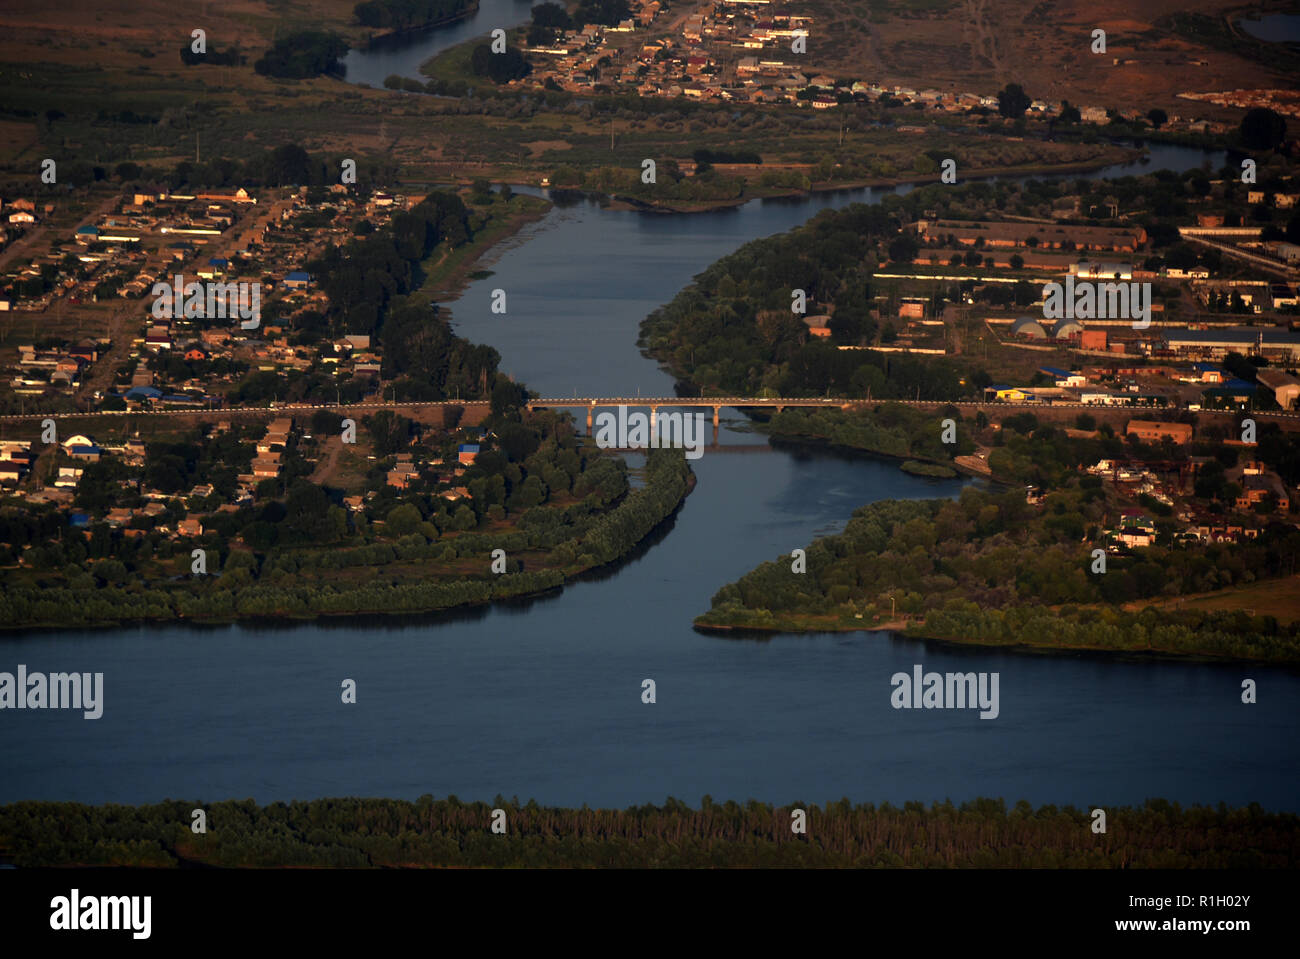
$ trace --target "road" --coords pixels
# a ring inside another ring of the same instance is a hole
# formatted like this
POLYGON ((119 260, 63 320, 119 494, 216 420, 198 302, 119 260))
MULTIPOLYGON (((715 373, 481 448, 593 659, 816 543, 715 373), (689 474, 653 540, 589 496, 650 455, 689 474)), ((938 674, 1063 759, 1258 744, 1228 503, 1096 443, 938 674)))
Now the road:
MULTIPOLYGON (((824 397, 702 397, 698 398, 625 396, 621 397, 582 397, 534 398, 527 402, 528 409, 553 409, 604 408, 622 406, 644 408, 664 406, 688 408, 731 408, 736 409, 792 407, 839 408, 847 409, 891 403, 925 409, 934 409, 950 406, 966 411, 980 411, 1010 415, 1026 412, 1039 413, 1055 410, 1079 410, 1098 414, 1119 413, 1140 418, 1183 411, 1158 408, 1103 406, 1079 403, 1040 404, 963 401, 871 400, 824 397)), ((389 410, 394 411, 442 407, 489 408, 489 400, 454 400, 438 401, 367 401, 350 404, 282 404, 274 407, 208 408, 145 411, 37 412, 0 416, 0 421, 13 422, 38 421, 42 419, 86 419, 127 416, 194 416, 210 418, 243 415, 280 416, 304 411, 331 410, 340 412, 389 410)), ((1251 417, 1300 423, 1300 412, 1250 411, 1251 417)), ((1243 411, 1227 410, 1199 410, 1197 416, 1238 416, 1243 411)))

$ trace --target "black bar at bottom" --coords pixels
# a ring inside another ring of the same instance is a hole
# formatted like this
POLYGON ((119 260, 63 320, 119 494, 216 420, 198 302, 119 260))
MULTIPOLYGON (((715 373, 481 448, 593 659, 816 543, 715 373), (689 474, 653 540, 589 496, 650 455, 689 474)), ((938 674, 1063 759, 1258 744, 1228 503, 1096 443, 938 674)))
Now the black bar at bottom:
POLYGON ((1210 942, 1226 948, 1254 940, 1274 941, 1294 925, 1295 872, 1171 871, 1033 871, 777 870, 765 871, 215 870, 0 870, 0 914, 5 942, 130 942, 144 926, 143 898, 125 903, 116 897, 149 897, 148 941, 165 944, 235 944, 274 941, 335 946, 351 941, 376 944, 395 934, 449 946, 448 933, 493 945, 563 943, 598 937, 608 945, 657 942, 669 947, 716 940, 767 947, 788 935, 808 945, 823 933, 867 943, 901 937, 929 950, 936 944, 1031 944, 1044 942, 1169 943, 1210 942), (74 924, 103 920, 136 929, 53 929, 52 922, 72 926, 73 889, 80 909, 74 924))

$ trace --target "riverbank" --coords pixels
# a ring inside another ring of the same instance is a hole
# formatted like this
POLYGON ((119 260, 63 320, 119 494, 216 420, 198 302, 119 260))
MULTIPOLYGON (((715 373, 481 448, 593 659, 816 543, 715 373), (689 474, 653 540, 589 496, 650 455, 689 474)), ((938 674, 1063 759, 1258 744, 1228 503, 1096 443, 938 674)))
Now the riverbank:
POLYGON ((768 436, 774 444, 806 445, 835 451, 868 455, 896 462, 900 470, 920 477, 950 479, 962 474, 990 478, 989 472, 981 472, 959 462, 961 454, 954 458, 943 458, 933 455, 923 446, 916 443, 916 439, 938 433, 942 428, 942 416, 937 413, 930 415, 904 407, 894 407, 902 423, 890 425, 876 422, 875 410, 865 408, 859 411, 856 423, 839 410, 789 410, 779 413, 767 422, 756 424, 756 430, 768 436))
MULTIPOLYGON (((856 614, 844 614, 852 617, 829 615, 790 615, 756 616, 753 622, 725 624, 710 622, 706 614, 696 618, 692 625, 698 633, 742 638, 747 635, 768 637, 784 634, 812 634, 887 633, 896 637, 961 647, 995 648, 1030 654, 1073 656, 1089 653, 1126 661, 1186 663, 1300 663, 1300 652, 1286 657, 1240 656, 1226 655, 1210 649, 1192 650, 1149 648, 1121 648, 1095 643, 1029 642, 1012 639, 975 638, 960 632, 947 632, 927 627, 924 619, 869 620, 856 614)), ((1105 607, 1090 607, 1100 614, 1105 607)))
POLYGON ((423 282, 417 296, 429 298, 453 298, 459 295, 472 280, 477 268, 487 264, 502 253, 504 243, 529 224, 543 219, 553 208, 553 203, 547 199, 515 193, 507 202, 495 197, 486 224, 475 230, 472 242, 450 251, 445 251, 436 263, 428 264, 423 282), (497 206, 504 204, 509 212, 491 216, 497 206))
POLYGON ((459 12, 403 28, 396 28, 367 35, 365 49, 371 49, 377 46, 382 47, 386 42, 401 41, 421 32, 451 25, 468 19, 477 14, 480 5, 479 0, 470 0, 466 8, 459 12))
POLYGON ((1018 647, 1073 653, 1088 651, 1215 661, 1300 663, 1300 623, 1280 605, 1297 581, 1280 557, 1289 557, 1298 544, 1294 531, 1280 526, 1263 532, 1257 542, 1258 552, 1233 557, 1240 567, 1221 584, 1218 605, 1207 605, 1198 571, 1218 559, 1214 546, 1149 547, 1134 554, 1114 554, 1103 571, 1094 570, 1088 526, 1102 527, 1119 504, 1095 487, 1074 485, 1055 490, 1057 511, 1038 511, 1017 488, 1003 492, 967 486, 956 499, 879 500, 856 509, 842 532, 817 539, 805 548, 802 566, 782 557, 759 565, 715 594, 709 611, 693 620, 698 630, 777 632, 879 631, 891 626, 907 637, 981 646, 1018 647), (1192 600, 1179 608, 1133 608, 1122 601, 1129 596, 1179 597, 1192 600), (1252 590, 1236 603, 1233 590, 1252 590))
MULTIPOLYGON (((941 182, 939 173, 898 177, 879 177, 846 181, 825 181, 812 184, 806 191, 784 188, 752 188, 747 180, 745 195, 730 198, 684 202, 676 201, 655 201, 617 193, 608 199, 605 209, 670 214, 706 213, 741 206, 754 200, 807 198, 816 195, 870 189, 894 188, 905 185, 916 186, 941 182)), ((1013 176, 1056 176, 1094 172, 1119 163, 1134 161, 1144 155, 1142 150, 1127 148, 1123 157, 1081 163, 1059 164, 1040 164, 977 168, 961 177, 962 181, 983 180, 1013 176)), ((601 191, 566 187, 576 194, 595 199, 606 197, 601 191)))

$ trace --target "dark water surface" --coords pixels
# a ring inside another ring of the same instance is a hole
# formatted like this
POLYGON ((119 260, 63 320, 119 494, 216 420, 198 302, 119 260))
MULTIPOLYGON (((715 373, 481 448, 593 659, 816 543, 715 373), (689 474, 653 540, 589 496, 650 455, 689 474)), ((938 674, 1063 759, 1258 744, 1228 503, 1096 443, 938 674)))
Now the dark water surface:
POLYGON ((1242 19, 1238 23, 1246 33, 1258 39, 1271 42, 1300 43, 1300 14, 1269 14, 1256 19, 1242 19))
MULTIPOLYGON (((106 689, 103 719, 50 710, 0 712, 0 802, 35 798, 132 803, 174 798, 271 800, 344 795, 489 799, 500 794, 562 805, 614 806, 702 796, 779 802, 965 800, 980 796, 1082 805, 1131 803, 1158 796, 1185 803, 1227 801, 1291 810, 1300 808, 1300 674, 1262 667, 1127 662, 1099 656, 1044 656, 915 642, 880 634, 782 636, 757 641, 700 635, 689 625, 717 589, 757 564, 840 528, 857 505, 883 498, 957 495, 964 483, 910 477, 888 463, 821 452, 767 449, 734 415, 719 439, 733 449, 708 451, 693 465, 700 483, 669 527, 632 562, 543 600, 449 617, 220 627, 159 626, 0 638, 0 669, 103 671, 106 689), (1000 716, 982 721, 974 710, 894 710, 889 677, 920 663, 928 671, 999 672, 1000 716), (1259 684, 1258 705, 1239 702, 1244 677, 1259 684), (340 682, 357 680, 358 704, 340 703, 340 682), (657 682, 657 703, 640 702, 645 677, 657 682)), ((635 350, 638 323, 710 262, 750 239, 789 229, 821 209, 875 196, 858 190, 687 217, 603 211, 589 202, 555 210, 515 241, 453 307, 458 330, 503 352, 503 368, 548 395, 671 394, 671 379, 635 350), (489 312, 490 291, 508 291, 508 314, 489 312)), ((1149 168, 1200 166, 1200 152, 1164 147, 1149 168)))
POLYGON ((528 20, 534 0, 480 0, 477 11, 464 19, 442 27, 429 28, 377 39, 368 49, 354 48, 343 58, 348 82, 380 87, 388 76, 393 75, 424 81, 428 79, 419 73, 419 65, 448 48, 489 33, 496 28, 509 29, 528 20))

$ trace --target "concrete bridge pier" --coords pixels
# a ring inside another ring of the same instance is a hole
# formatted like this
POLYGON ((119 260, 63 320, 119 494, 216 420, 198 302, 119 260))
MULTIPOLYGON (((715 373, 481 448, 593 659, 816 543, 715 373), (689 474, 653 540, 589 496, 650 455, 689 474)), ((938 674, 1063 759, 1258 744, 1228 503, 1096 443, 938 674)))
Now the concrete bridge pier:
POLYGON ((715 436, 719 425, 719 421, 720 407, 714 405, 713 410, 713 415, 712 422, 715 432, 715 436))
POLYGON ((650 417, 649 424, 652 438, 655 434, 657 415, 657 406, 651 404, 650 409, 650 417))
POLYGON ((593 432, 593 424, 594 404, 588 407, 586 419, 587 435, 591 436, 593 432))

